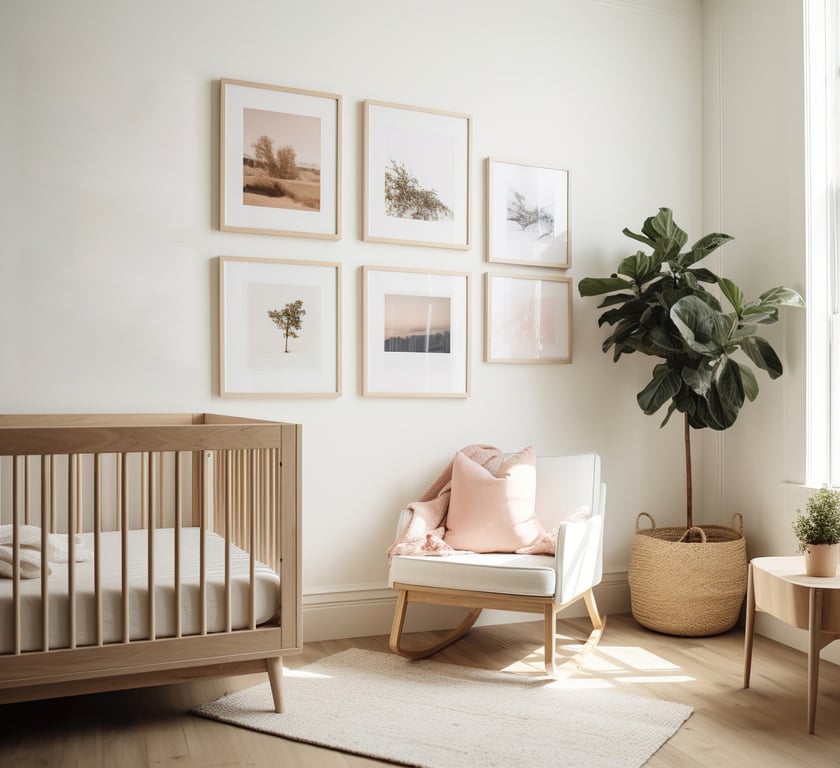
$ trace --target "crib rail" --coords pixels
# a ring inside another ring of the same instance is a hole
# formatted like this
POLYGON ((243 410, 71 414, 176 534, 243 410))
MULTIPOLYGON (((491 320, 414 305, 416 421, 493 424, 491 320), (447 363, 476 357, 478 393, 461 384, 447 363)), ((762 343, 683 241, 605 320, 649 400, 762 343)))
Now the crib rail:
MULTIPOLYGON (((173 640, 189 637, 191 648, 203 638, 216 640, 200 658, 190 655, 192 664, 218 662, 221 650, 235 647, 223 639, 245 632, 270 631, 272 637, 240 644, 225 657, 243 662, 265 654, 267 650, 300 649, 300 425, 242 419, 205 414, 0 416, 0 530, 8 535, 5 550, 11 575, 11 609, 0 624, 0 688, 23 669, 45 669, 45 657, 78 649, 81 668, 55 667, 52 679, 80 679, 118 651, 96 654, 95 648, 150 644, 170 648, 173 640), (280 599, 269 621, 258 621, 256 605, 260 563, 280 574, 280 599), (115 608, 105 591, 104 550, 106 540, 119 546, 121 599, 115 608), (157 593, 162 572, 175 598, 165 633, 158 625, 157 593), (55 644, 51 627, 53 600, 67 600, 65 643, 55 644), (212 570, 208 548, 220 545, 224 552, 221 576, 212 570), (186 534, 198 539, 198 565, 184 558, 186 534), (41 623, 38 644, 23 641, 26 621, 41 623), (130 552, 144 547, 143 574, 130 571, 130 552), (48 569, 67 568, 59 597, 48 569), (60 549, 67 565, 54 566, 47 555, 52 546, 60 549), (13 673, 9 657, 36 657, 13 673), (41 608, 36 620, 24 610, 24 597, 41 608), (117 610, 119 631, 106 630, 106 617, 117 610), (41 549, 40 569, 32 580, 32 556, 41 549), (81 583, 81 579, 92 580, 93 604, 81 583), (161 546, 158 532, 172 538, 171 550, 161 546), (144 630, 138 635, 137 610, 145 612, 144 630), (220 578, 224 582, 220 606, 217 595, 220 578), (77 563, 82 553, 93 560, 77 563)), ((162 670, 171 666, 170 656, 151 653, 144 669, 162 670)))

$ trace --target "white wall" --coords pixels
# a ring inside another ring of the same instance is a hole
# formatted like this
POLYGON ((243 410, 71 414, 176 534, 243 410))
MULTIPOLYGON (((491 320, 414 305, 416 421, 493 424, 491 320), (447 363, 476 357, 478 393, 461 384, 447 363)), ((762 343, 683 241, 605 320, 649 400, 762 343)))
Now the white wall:
MULTIPOLYGON (((484 157, 571 168, 573 278, 606 275, 636 247, 620 234, 666 204, 692 236, 702 235, 701 6, 699 0, 480 0, 430 0, 420 5, 399 0, 236 0, 1 0, 0 19, 0 410, 8 412, 218 411, 304 424, 304 578, 306 638, 384 631, 390 609, 384 556, 399 508, 419 495, 458 447, 482 441, 515 450, 531 442, 541 454, 597 449, 609 487, 605 562, 609 580, 622 581, 637 513, 648 510, 660 524, 677 524, 683 518, 682 442, 678 422, 663 430, 635 406, 635 393, 646 381, 650 361, 613 362, 601 353, 595 301, 574 299, 573 365, 492 365, 483 363, 484 157), (343 238, 336 242, 218 231, 218 81, 221 76, 343 94, 343 238), (343 263, 343 395, 336 400, 218 398, 215 258, 221 255, 333 260, 343 263), (467 252, 360 242, 361 103, 366 97, 474 115, 473 248, 467 252), (469 270, 473 277, 472 395, 468 400, 375 399, 359 397, 359 267, 364 264, 469 270)), ((725 221, 744 242, 763 235, 761 221, 741 226, 762 211, 751 208, 725 221)), ((697 444, 694 461, 702 468, 703 444, 697 444)), ((779 402, 780 387, 765 402, 779 402)), ((762 65, 774 65, 775 49, 762 65)))

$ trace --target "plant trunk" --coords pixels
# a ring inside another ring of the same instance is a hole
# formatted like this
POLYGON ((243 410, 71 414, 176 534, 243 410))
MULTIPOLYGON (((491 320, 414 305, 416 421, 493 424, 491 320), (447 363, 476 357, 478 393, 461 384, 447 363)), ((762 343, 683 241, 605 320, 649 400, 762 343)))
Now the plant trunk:
POLYGON ((686 488, 686 527, 689 528, 693 527, 692 490, 691 453, 690 434, 690 424, 687 412, 684 417, 684 432, 685 454, 686 488))

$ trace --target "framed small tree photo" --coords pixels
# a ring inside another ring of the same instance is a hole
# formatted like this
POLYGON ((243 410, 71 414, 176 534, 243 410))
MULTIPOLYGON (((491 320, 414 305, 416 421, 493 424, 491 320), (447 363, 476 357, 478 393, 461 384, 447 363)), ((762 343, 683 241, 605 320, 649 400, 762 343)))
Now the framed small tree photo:
POLYGON ((220 395, 224 397, 337 397, 340 393, 340 288, 341 268, 338 263, 221 257, 219 261, 220 395))

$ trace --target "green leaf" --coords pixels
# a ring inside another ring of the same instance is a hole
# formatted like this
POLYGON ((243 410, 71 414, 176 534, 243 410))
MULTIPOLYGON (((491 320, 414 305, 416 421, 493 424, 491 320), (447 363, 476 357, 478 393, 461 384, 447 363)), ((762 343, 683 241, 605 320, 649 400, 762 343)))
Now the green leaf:
POLYGON ((708 407, 708 412, 705 416, 709 427, 718 430, 724 430, 732 426, 736 420, 740 409, 740 404, 736 405, 735 401, 722 397, 717 386, 713 384, 706 399, 708 407))
POLYGON ((632 283, 626 279, 617 277, 603 278, 591 278, 587 277, 579 281, 578 286, 579 293, 583 297, 594 296, 612 292, 618 290, 626 290, 632 287, 632 283))
POLYGON ((676 409, 676 405, 673 400, 669 405, 665 416, 663 420, 660 424, 660 428, 664 427, 669 421, 671 416, 676 409))
POLYGON ((654 258, 640 251, 636 252, 638 253, 624 259, 619 266, 618 273, 625 275, 639 284, 646 282, 649 278, 661 271, 661 261, 654 258))
POLYGON ((755 400, 759 392, 759 388, 757 380, 752 370, 747 366, 739 363, 740 371, 745 395, 750 402, 755 400))
POLYGON ((681 387, 681 380, 679 375, 664 364, 655 365, 652 379, 637 395, 637 402, 644 413, 649 415, 654 413, 665 403, 678 393, 681 387))
POLYGON ((651 247, 655 247, 655 242, 651 239, 643 235, 638 234, 633 232, 627 228, 624 228, 622 231, 624 235, 628 237, 643 243, 651 247))
POLYGON ((741 377, 740 367, 737 362, 727 358, 720 371, 717 381, 717 390, 720 401, 725 410, 737 414, 744 402, 745 392, 741 377))
POLYGON ((732 281, 723 277, 719 277, 717 282, 720 287, 723 294, 740 317, 743 310, 743 305, 745 297, 743 291, 732 281))
POLYGON ((791 289, 780 286, 762 293, 759 297, 760 304, 769 304, 779 306, 784 306, 805 307, 805 302, 801 295, 795 291, 791 289))
POLYGON ((598 308, 603 308, 619 304, 623 304, 627 302, 637 300, 638 298, 635 293, 620 293, 606 296, 598 306, 598 308))
POLYGON ((760 337, 754 337, 750 339, 745 339, 740 342, 740 347, 747 355, 757 367, 767 372, 771 379, 775 379, 782 375, 783 367, 781 362, 778 356, 772 347, 767 341, 760 337))
POLYGON ((693 274, 699 281, 713 284, 717 282, 718 278, 716 274, 705 268, 700 268, 696 269, 687 269, 684 274, 693 274))
POLYGON ((697 394, 703 396, 707 393, 712 382, 712 369, 704 366, 699 368, 684 367, 681 372, 682 379, 691 390, 697 394))
POLYGON ((700 261, 705 258, 712 252, 727 242, 733 239, 731 236, 721 233, 712 233, 705 236, 692 245, 689 251, 680 257, 681 263, 685 266, 689 266, 700 261))
POLYGON ((716 357, 722 353, 728 339, 734 320, 728 316, 720 314, 699 298, 695 296, 686 296, 675 303, 671 309, 670 316, 688 348, 706 357, 716 357))
POLYGON ((674 221, 671 209, 662 206, 655 217, 649 217, 645 222, 642 229, 643 233, 655 242, 664 240, 677 242, 680 249, 687 241, 687 235, 674 221))

